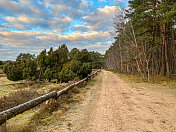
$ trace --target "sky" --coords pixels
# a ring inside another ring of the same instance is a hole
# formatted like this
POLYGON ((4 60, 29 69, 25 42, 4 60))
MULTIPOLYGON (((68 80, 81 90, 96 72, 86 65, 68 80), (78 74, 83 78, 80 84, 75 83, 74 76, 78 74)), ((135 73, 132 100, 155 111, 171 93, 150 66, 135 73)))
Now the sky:
MULTIPOLYGON (((56 50, 60 44, 66 44, 69 50, 76 47, 77 48, 82 49, 86 48, 90 51, 97 51, 103 54, 106 51, 113 41, 113 38, 110 32, 114 32, 113 24, 114 12, 118 9, 116 0, 0 0, 0 60, 15 60, 17 55, 20 53, 25 53, 38 54, 44 49, 50 49, 51 46, 56 50)), ((129 0, 122 0, 122 1, 126 7, 129 0)))

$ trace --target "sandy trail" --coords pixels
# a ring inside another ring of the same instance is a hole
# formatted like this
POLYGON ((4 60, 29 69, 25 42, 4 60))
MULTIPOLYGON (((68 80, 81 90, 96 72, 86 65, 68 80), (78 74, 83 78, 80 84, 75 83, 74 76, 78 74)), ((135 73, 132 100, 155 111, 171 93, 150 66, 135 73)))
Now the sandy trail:
POLYGON ((101 87, 99 93, 99 98, 96 102, 96 108, 92 111, 91 116, 87 125, 83 129, 77 131, 96 132, 131 132, 135 131, 144 132, 176 132, 176 100, 175 98, 163 93, 144 88, 131 87, 118 77, 111 72, 107 71, 103 71, 104 75, 103 76, 101 87))
POLYGON ((64 123, 67 125, 60 127, 63 128, 59 131, 70 132, 70 131, 77 132, 176 132, 176 98, 170 95, 157 91, 147 88, 132 87, 117 76, 111 72, 103 70, 101 74, 102 80, 93 90, 89 92, 84 101, 73 110, 68 113, 66 121, 64 123), (71 124, 70 126, 67 124, 71 124))

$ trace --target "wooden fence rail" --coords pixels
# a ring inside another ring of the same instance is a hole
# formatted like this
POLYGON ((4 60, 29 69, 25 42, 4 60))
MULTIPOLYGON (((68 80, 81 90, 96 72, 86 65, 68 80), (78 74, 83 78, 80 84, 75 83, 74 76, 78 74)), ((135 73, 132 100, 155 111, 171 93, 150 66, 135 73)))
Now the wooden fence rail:
POLYGON ((38 105, 52 98, 56 98, 58 97, 69 90, 70 89, 90 79, 95 76, 99 71, 100 73, 100 69, 98 70, 92 74, 91 74, 87 77, 77 82, 72 84, 65 88, 57 92, 55 91, 53 91, 49 93, 34 99, 27 102, 14 107, 9 109, 2 112, 0 112, 0 125, 2 125, 4 123, 9 119, 30 109, 33 108, 38 105))

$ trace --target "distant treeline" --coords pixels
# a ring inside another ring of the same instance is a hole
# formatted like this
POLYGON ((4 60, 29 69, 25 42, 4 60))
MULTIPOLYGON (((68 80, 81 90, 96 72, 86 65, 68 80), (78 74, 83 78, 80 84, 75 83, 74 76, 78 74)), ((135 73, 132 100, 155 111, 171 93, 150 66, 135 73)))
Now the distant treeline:
POLYGON ((85 77, 92 72, 92 68, 101 68, 103 64, 103 62, 104 56, 97 52, 89 52, 85 49, 80 50, 76 48, 73 48, 70 52, 65 44, 63 44, 56 50, 55 50, 51 47, 49 51, 43 50, 36 58, 35 56, 28 53, 27 54, 23 53, 21 53, 17 56, 16 61, 10 61, 7 63, 3 65, 3 70, 9 80, 15 81, 22 80, 46 80, 50 81, 54 79, 58 82, 67 82, 74 79, 75 77, 79 77, 81 79, 85 77))
POLYGON ((117 11, 115 19, 115 24, 116 34, 114 37, 115 41, 112 45, 107 51, 105 56, 106 58, 105 65, 107 69, 112 70, 117 70, 121 72, 130 73, 134 74, 138 72, 142 77, 145 81, 149 81, 151 75, 161 75, 165 76, 170 77, 171 75, 176 73, 176 1, 174 0, 129 0, 129 7, 117 11))

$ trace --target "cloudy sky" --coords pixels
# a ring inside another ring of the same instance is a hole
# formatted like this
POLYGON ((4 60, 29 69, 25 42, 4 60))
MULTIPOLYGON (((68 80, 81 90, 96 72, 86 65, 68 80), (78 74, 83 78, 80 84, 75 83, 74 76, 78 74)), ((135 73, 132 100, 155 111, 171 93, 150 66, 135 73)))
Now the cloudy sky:
MULTIPOLYGON (((94 50, 99 52, 104 53, 112 42, 113 38, 111 37, 110 32, 113 32, 113 22, 114 12, 116 9, 116 3, 112 0, 0 0, 0 60, 14 60, 19 53, 26 53, 37 54, 44 49, 48 49, 52 46, 55 50, 59 45, 66 43, 69 49, 76 47, 80 49, 86 48, 90 51, 94 50)), ((127 5, 127 0, 123 0, 124 4, 127 5)))

